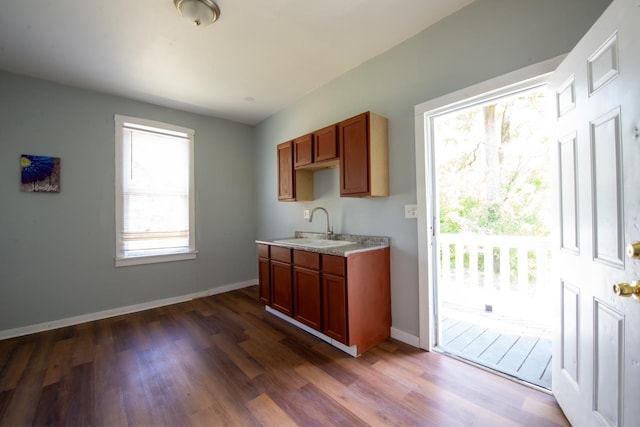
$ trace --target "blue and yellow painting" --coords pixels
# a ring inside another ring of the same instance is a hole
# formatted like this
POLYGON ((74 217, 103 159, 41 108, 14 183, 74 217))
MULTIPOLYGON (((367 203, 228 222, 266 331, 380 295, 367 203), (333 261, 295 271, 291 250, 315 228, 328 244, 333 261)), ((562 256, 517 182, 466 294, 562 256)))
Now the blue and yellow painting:
POLYGON ((56 157, 29 155, 23 154, 20 159, 21 171, 21 191, 26 192, 60 192, 60 158, 56 157))

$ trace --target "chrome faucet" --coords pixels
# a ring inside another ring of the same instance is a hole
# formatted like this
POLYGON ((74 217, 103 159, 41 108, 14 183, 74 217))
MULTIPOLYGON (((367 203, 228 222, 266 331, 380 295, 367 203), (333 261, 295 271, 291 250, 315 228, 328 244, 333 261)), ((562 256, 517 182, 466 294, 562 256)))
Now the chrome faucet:
POLYGON ((327 220, 326 239, 329 240, 331 235, 333 234, 333 230, 330 226, 329 220, 329 216, 328 212, 325 208, 321 207, 317 207, 312 210, 308 221, 312 223, 313 216, 315 211, 318 210, 323 210, 326 215, 327 220))

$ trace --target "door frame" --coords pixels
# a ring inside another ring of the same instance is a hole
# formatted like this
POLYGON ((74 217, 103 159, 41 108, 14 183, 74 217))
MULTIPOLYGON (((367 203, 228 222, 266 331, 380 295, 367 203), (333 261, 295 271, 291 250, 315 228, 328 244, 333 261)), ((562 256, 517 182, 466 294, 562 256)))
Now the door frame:
POLYGON ((418 239, 418 282, 419 318, 419 347, 428 351, 433 349, 436 343, 436 314, 433 309, 435 293, 434 242, 435 212, 435 197, 431 183, 436 178, 433 169, 433 156, 431 140, 430 116, 445 112, 470 103, 475 99, 480 101, 488 97, 501 95, 546 83, 550 75, 567 55, 562 55, 557 57, 538 63, 419 104, 414 107, 416 176, 416 191, 418 211, 417 225, 418 239))

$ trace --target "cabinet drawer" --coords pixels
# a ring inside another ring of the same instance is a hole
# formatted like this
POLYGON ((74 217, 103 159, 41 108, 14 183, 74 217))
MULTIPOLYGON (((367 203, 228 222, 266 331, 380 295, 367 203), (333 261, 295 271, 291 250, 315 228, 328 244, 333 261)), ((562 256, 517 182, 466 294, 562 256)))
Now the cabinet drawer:
POLYGON ((262 258, 269 258, 269 245, 262 244, 258 244, 258 256, 262 258))
POLYGON ((345 276, 345 258, 340 256, 326 255, 322 254, 322 272, 328 273, 339 276, 345 276))
POLYGON ((291 249, 282 247, 272 246, 270 250, 271 259, 287 263, 291 263, 291 249))
POLYGON ((320 270, 320 254, 316 253, 299 250, 293 250, 293 261, 294 265, 303 267, 315 270, 320 270))

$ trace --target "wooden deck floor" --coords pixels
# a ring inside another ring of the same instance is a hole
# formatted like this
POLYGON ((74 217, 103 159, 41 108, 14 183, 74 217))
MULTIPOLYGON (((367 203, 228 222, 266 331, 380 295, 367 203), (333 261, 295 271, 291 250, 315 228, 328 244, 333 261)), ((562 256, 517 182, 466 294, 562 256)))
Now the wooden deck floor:
POLYGON ((440 348, 447 353, 454 355, 544 388, 551 389, 551 340, 545 337, 506 333, 500 330, 462 320, 451 318, 445 318, 442 322, 442 340, 440 348))

